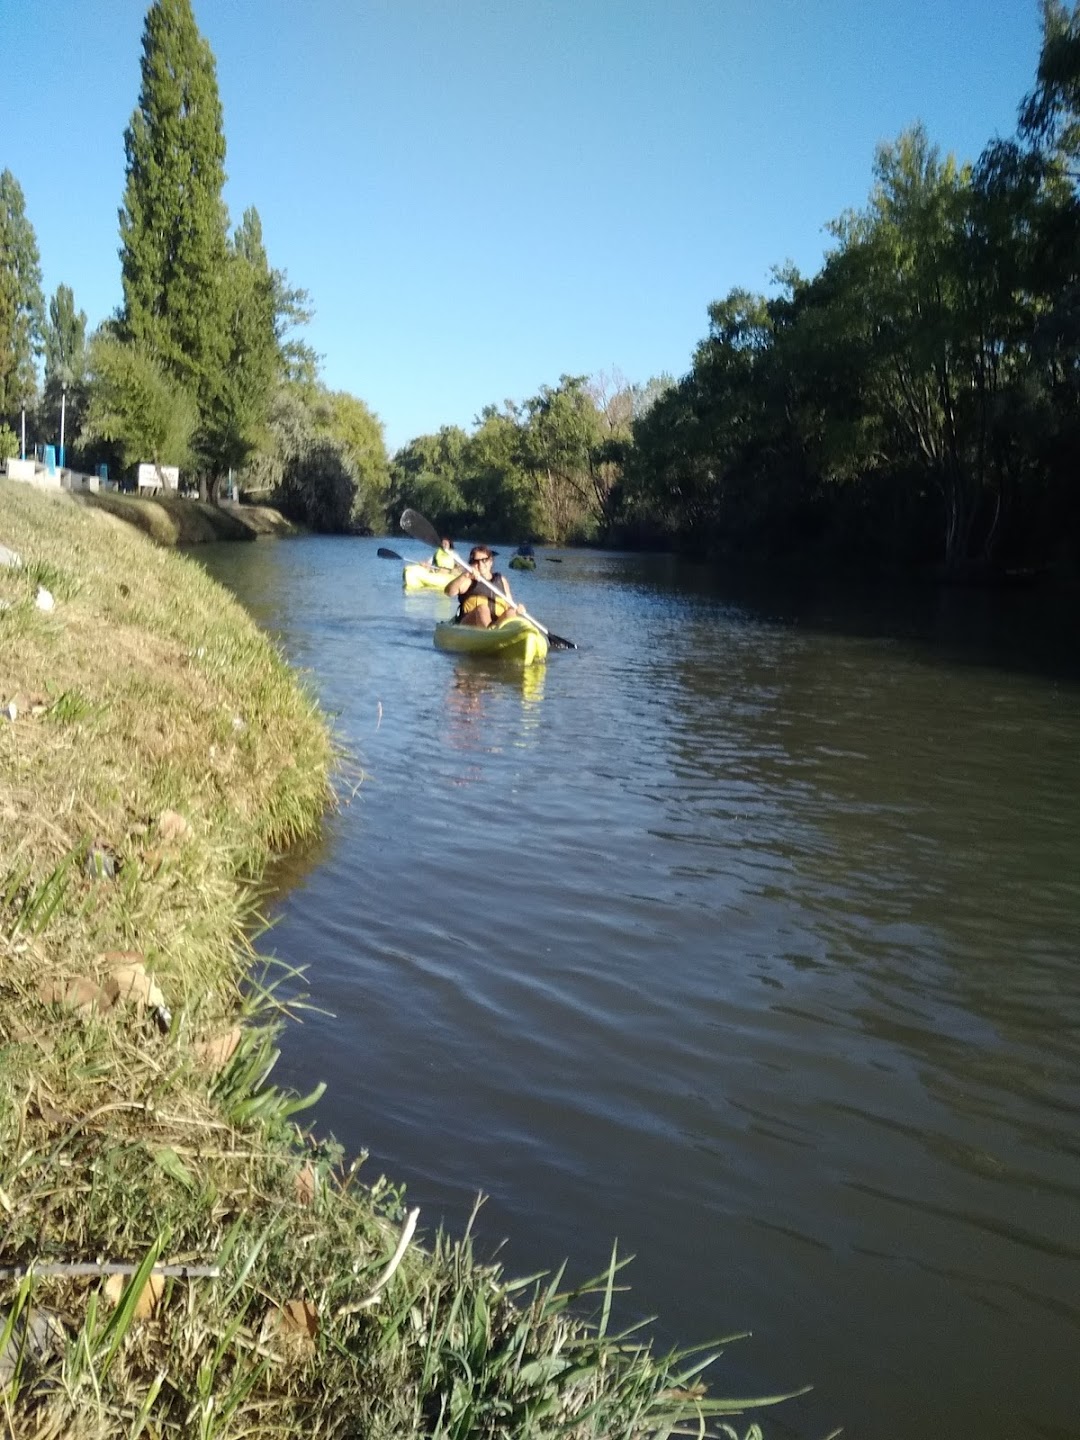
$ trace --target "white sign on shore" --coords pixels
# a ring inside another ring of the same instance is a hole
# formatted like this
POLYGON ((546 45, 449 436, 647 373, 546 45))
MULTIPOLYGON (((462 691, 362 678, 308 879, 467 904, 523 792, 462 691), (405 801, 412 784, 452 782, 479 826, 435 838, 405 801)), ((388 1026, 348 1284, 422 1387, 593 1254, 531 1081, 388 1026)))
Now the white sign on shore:
POLYGON ((137 484, 139 492, 165 490, 177 491, 179 482, 179 468, 174 466, 162 466, 151 463, 139 463, 137 475, 137 484))

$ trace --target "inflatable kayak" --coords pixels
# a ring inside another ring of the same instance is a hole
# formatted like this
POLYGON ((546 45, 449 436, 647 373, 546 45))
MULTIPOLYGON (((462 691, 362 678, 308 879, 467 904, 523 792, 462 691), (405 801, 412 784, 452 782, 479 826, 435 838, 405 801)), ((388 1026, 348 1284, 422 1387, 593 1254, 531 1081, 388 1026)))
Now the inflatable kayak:
POLYGON ((534 570, 536 567, 536 561, 534 557, 519 554, 515 554, 508 562, 509 567, 518 570, 534 570))
POLYGON ((512 616, 499 624, 488 628, 445 622, 435 625, 434 642, 437 648, 461 654, 487 656, 519 662, 526 665, 543 661, 548 653, 547 637, 529 621, 519 616, 512 616))
POLYGON ((454 572, 450 570, 441 570, 422 563, 406 564, 403 570, 403 585, 405 590, 434 590, 443 591, 453 577, 454 572))

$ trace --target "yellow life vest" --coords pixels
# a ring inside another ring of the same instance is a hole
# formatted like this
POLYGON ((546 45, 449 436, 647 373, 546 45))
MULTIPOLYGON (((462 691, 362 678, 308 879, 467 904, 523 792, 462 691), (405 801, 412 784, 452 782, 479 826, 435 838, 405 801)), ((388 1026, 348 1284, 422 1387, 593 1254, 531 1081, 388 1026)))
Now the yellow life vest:
MULTIPOLYGON (((487 604, 490 608, 493 620, 498 621, 506 612, 508 608, 508 602, 489 594, 487 590, 475 583, 460 598, 459 619, 475 611, 483 604, 487 604)), ((498 578, 493 575, 493 580, 498 578)))
POLYGON ((431 564, 437 568, 448 570, 452 570, 456 568, 457 558, 453 551, 447 550, 440 546, 435 552, 432 558, 431 564))

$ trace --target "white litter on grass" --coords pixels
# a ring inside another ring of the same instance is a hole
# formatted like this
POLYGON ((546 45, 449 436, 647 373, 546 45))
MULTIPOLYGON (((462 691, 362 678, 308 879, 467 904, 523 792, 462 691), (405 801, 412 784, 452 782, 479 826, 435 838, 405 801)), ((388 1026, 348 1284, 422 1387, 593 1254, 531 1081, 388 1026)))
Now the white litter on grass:
POLYGON ((37 592, 35 604, 38 609, 44 611, 52 611, 55 607, 55 600, 52 594, 48 590, 39 585, 37 592))
POLYGON ((18 554, 2 544, 0 544, 0 566, 14 568, 21 566, 22 563, 21 558, 18 554))

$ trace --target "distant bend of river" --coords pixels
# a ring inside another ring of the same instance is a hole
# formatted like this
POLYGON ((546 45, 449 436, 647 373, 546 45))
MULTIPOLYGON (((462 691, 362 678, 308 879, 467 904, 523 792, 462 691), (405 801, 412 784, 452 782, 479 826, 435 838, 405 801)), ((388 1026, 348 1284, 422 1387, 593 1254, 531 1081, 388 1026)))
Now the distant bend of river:
POLYGON ((533 671, 510 670, 436 652, 431 628, 450 602, 401 592, 400 565, 376 557, 377 541, 313 538, 199 549, 196 556, 232 588, 308 676, 366 777, 313 850, 291 858, 264 949, 305 970, 312 1011, 286 1034, 279 1078, 301 1090, 328 1081, 315 1121, 378 1172, 404 1182, 426 1225, 460 1229, 480 1190, 479 1239, 514 1274, 569 1262, 576 1280, 603 1269, 614 1239, 631 1254, 626 1314, 656 1313, 659 1340, 687 1344, 749 1328, 713 1372, 716 1393, 766 1393, 814 1384, 811 1395, 761 1416, 767 1436, 818 1440, 838 1425, 859 1440, 921 1440, 933 1433, 992 1440, 1080 1435, 1080 646, 1076 626, 1037 597, 945 592, 900 597, 722 593, 700 570, 665 558, 590 552, 542 552, 535 572, 512 576, 516 593, 547 625, 581 644, 533 671))

